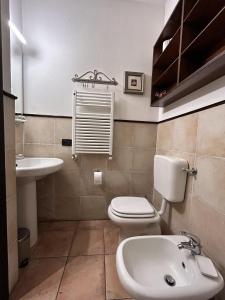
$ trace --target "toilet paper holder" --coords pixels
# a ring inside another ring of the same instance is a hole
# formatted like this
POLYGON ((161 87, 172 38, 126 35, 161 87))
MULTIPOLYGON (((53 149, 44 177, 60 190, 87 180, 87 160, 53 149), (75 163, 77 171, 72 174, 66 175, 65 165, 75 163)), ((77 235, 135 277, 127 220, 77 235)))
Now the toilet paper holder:
POLYGON ((103 177, 103 172, 99 169, 94 169, 93 172, 94 185, 102 185, 103 177), (99 173, 101 174, 98 174, 99 173))

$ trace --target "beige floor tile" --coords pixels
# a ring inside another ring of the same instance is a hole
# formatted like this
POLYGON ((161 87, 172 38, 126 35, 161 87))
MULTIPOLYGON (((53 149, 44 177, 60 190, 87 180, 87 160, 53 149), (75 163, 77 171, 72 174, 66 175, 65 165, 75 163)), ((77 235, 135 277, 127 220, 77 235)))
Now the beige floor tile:
POLYGON ((45 257, 58 257, 67 256, 69 252, 71 245, 74 232, 72 231, 47 231, 49 232, 44 232, 40 233, 39 238, 37 245, 33 247, 32 253, 32 257, 36 258, 45 257))
POLYGON ((61 285, 59 291, 57 299, 58 300, 105 300, 105 289, 104 282, 105 284, 104 273, 104 256, 81 256, 77 257, 71 257, 68 262, 66 266, 61 285))
POLYGON ((120 229, 116 227, 108 227, 104 228, 104 238, 105 250, 105 254, 115 254, 119 243, 119 237, 120 229))
POLYGON ((125 290, 124 290, 119 281, 116 269, 115 255, 106 255, 105 258, 106 278, 106 298, 107 300, 122 299, 129 299, 131 298, 125 290))
POLYGON ((104 254, 104 247, 103 230, 101 229, 80 229, 80 227, 77 231, 76 235, 73 242, 70 254, 70 256, 89 255, 104 254))
POLYGON ((91 220, 89 221, 80 221, 78 225, 78 228, 87 229, 102 229, 110 223, 110 221, 108 220, 91 220))
POLYGON ((32 260, 28 266, 21 272, 21 276, 11 295, 10 300, 35 300, 55 300, 64 268, 66 260, 66 258, 48 258, 46 259, 38 259, 32 260))
POLYGON ((40 222, 38 226, 39 232, 50 231, 75 231, 77 227, 78 223, 77 221, 59 221, 55 222, 55 221, 53 222, 40 222))

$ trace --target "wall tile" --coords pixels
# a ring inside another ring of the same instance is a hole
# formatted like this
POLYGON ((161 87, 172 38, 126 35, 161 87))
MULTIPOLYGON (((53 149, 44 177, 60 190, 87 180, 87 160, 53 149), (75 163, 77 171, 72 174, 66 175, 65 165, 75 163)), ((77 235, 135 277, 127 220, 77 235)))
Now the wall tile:
POLYGON ((224 233, 225 223, 225 216, 217 212, 213 209, 207 204, 206 204, 194 197, 192 202, 191 213, 192 222, 191 224, 192 232, 200 236, 203 247, 203 251, 211 257, 219 267, 225 271, 224 261, 225 253, 225 237, 224 233))
POLYGON ((54 153, 54 145, 40 144, 25 144, 24 147, 24 155, 27 157, 53 157, 54 153))
POLYGON ((101 196, 81 196, 80 199, 80 219, 83 220, 91 220, 106 219, 107 217, 107 208, 106 201, 105 197, 101 196))
POLYGON ((130 173, 128 173, 117 171, 107 171, 106 173, 105 171, 104 184, 104 189, 105 193, 109 194, 113 197, 114 195, 118 195, 122 196, 125 195, 129 195, 131 191, 130 189, 131 185, 131 180, 130 173))
POLYGON ((157 149, 166 150, 171 150, 172 148, 173 135, 174 125, 174 121, 167 121, 169 122, 165 122, 158 125, 157 136, 157 142, 156 147, 157 149))
POLYGON ((102 155, 88 154, 90 155, 86 154, 88 155, 81 155, 81 169, 84 170, 90 170, 92 171, 98 169, 102 170, 106 170, 107 168, 107 157, 106 155, 102 155))
POLYGON ((155 149, 151 150, 147 150, 139 149, 135 148, 137 149, 133 149, 133 156, 132 167, 132 171, 146 172, 148 171, 153 173, 155 149))
POLYGON ((63 170, 59 170, 61 171, 56 172, 54 176, 55 180, 55 194, 60 197, 78 197, 80 194, 80 178, 79 173, 78 173, 75 171, 70 171, 68 172, 63 170))
POLYGON ((122 148, 116 147, 113 149, 113 153, 112 160, 108 160, 108 169, 111 170, 120 170, 127 171, 131 169, 133 156, 132 148, 127 147, 122 148))
POLYGON ((55 187, 54 176, 50 175, 38 180, 37 179, 36 185, 37 183, 37 196, 38 198, 49 197, 53 198, 54 196, 54 189, 55 187))
POLYGON ((225 156, 225 105, 219 105, 219 106, 206 110, 200 112, 199 115, 198 140, 197 143, 197 151, 199 154, 203 154, 219 156, 225 156))
POLYGON ((54 142, 54 118, 42 117, 27 117, 27 120, 25 124, 25 143, 29 143, 48 144, 53 144, 54 142))
POLYGON ((53 220, 55 217, 55 202, 53 197, 48 195, 43 197, 39 197, 39 195, 37 195, 37 211, 39 220, 53 220))
POLYGON ((80 158, 77 160, 73 160, 72 157, 72 147, 70 147, 59 145, 54 145, 54 157, 60 158, 64 160, 63 170, 70 171, 79 171, 81 164, 82 157, 78 157, 80 158))
POLYGON ((80 216, 80 198, 78 197, 67 197, 65 196, 61 197, 57 196, 55 197, 54 208, 54 213, 55 211, 54 219, 59 220, 79 220, 80 216))
POLYGON ((133 125, 132 123, 124 122, 120 122, 116 121, 115 123, 114 121, 114 136, 113 134, 114 142, 114 147, 131 147, 133 144, 133 125))
POLYGON ((173 144, 172 146, 173 150, 187 152, 191 152, 191 153, 195 152, 196 145, 197 129, 197 114, 193 114, 180 118, 178 118, 173 121, 174 125, 173 130, 173 144))
POLYGON ((216 210, 221 213, 225 215, 225 158, 205 157, 197 157, 196 166, 198 170, 197 180, 194 181, 194 190, 193 195, 204 203, 204 202, 208 204, 216 210))
POLYGON ((9 197, 16 195, 16 170, 15 153, 15 149, 8 149, 5 153, 5 167, 6 185, 6 196, 9 197))
POLYGON ((72 139, 72 118, 55 118, 55 126, 54 143, 57 144, 61 144, 63 138, 64 139, 72 139))
POLYGON ((135 196, 146 196, 151 198, 152 197, 153 183, 153 177, 152 173, 146 173, 136 172, 131 174, 131 184, 132 190, 131 194, 135 196))
POLYGON ((16 219, 17 213, 17 200, 16 195, 13 195, 13 196, 7 199, 7 231, 8 247, 9 247, 16 242, 17 242, 17 217, 16 219))
POLYGON ((94 195, 104 195, 105 193, 105 185, 106 171, 103 171, 103 184, 101 185, 94 185, 94 171, 87 171, 83 170, 85 171, 80 172, 80 194, 81 196, 94 195))
POLYGON ((133 136, 134 134, 133 142, 133 146, 136 147, 148 148, 150 149, 155 148, 156 144, 157 129, 157 125, 155 124, 148 124, 136 123, 133 127, 133 136))

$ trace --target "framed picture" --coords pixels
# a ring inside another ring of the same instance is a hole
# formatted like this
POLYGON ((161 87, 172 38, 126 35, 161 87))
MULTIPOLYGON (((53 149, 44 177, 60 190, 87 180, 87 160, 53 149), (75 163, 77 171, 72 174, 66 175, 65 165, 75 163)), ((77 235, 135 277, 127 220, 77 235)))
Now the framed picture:
POLYGON ((136 72, 125 71, 124 91, 124 93, 131 94, 143 94, 144 92, 144 73, 136 72))

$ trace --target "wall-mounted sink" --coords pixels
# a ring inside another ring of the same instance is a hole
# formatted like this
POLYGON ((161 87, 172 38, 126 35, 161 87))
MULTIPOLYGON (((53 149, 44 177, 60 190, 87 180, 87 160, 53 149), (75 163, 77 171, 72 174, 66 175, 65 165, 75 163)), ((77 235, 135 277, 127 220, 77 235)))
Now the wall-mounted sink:
POLYGON ((188 238, 180 235, 169 236, 142 236, 129 238, 121 242, 117 250, 116 261, 119 278, 122 284, 129 294, 137 300, 196 300, 206 300, 211 298, 217 294, 223 287, 224 284, 222 276, 218 273, 218 278, 210 278, 201 274, 195 258, 189 250, 179 250, 177 245, 182 242, 188 241, 188 238))
POLYGON ((56 158, 37 158, 33 157, 35 158, 27 158, 21 159, 16 161, 16 177, 34 177, 45 176, 55 172, 61 169, 63 164, 63 160, 56 158))
POLYGON ((61 169, 63 165, 63 160, 56 158, 38 158, 26 158, 20 159, 16 161, 17 192, 18 204, 18 227, 27 227, 30 231, 30 245, 33 246, 36 242, 38 237, 37 216, 37 209, 36 186, 36 181, 44 176, 51 174, 61 169))

